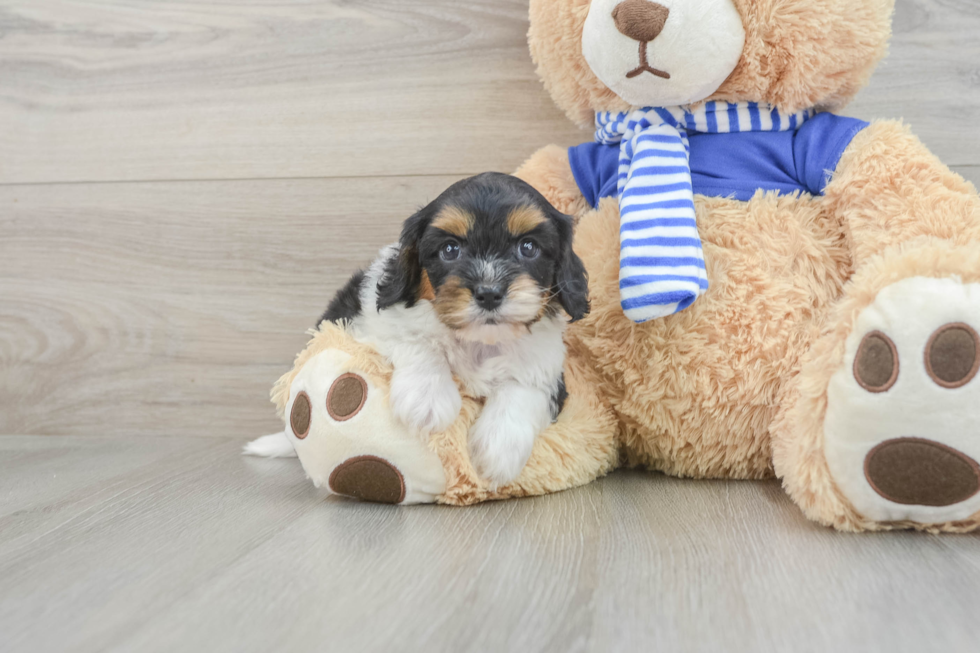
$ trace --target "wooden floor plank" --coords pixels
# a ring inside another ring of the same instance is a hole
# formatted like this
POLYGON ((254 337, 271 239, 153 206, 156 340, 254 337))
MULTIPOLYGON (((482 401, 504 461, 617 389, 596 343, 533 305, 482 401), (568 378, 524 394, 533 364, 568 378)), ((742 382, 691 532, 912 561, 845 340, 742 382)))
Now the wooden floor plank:
POLYGON ((843 113, 867 120, 878 118, 902 119, 911 126, 916 135, 947 165, 980 165, 980 130, 970 127, 980 119, 980 85, 977 81, 980 70, 980 4, 974 0, 896 0, 893 24, 893 33, 887 57, 877 68, 867 88, 863 89, 843 113))
MULTIPOLYGON (((510 171, 541 145, 553 142, 569 145, 589 139, 590 133, 576 130, 553 104, 534 73, 526 45, 527 0, 367 0, 356 3, 322 2, 288 3, 157 0, 0 0, 0 165, 0 183, 68 181, 218 179, 473 173, 488 169, 510 171)), ((974 126, 980 113, 980 87, 976 83, 980 53, 980 5, 972 0, 898 0, 890 55, 847 112, 863 118, 903 117, 942 159, 951 165, 977 165, 980 139, 974 126)))
POLYGON ((380 506, 327 497, 305 479, 295 459, 263 460, 238 456, 241 440, 189 438, 58 438, 17 436, 0 441, 0 651, 385 651, 393 648, 432 651, 622 651, 973 650, 980 635, 980 535, 938 536, 911 533, 843 534, 808 523, 775 482, 693 481, 625 470, 585 487, 543 497, 486 504, 468 508, 380 506), (118 466, 102 480, 82 471, 49 486, 33 499, 18 487, 25 477, 62 474, 66 467, 107 469, 107 460, 118 466))
MULTIPOLYGON (((303 476, 296 460, 262 460, 238 456, 240 441, 222 439, 202 452, 198 438, 119 438, 115 443, 155 464, 122 474, 111 494, 101 493, 95 503, 73 496, 90 494, 82 484, 40 503, 21 519, 35 523, 35 537, 14 547, 0 534, 0 650, 111 650, 302 650, 327 642, 332 650, 382 650, 393 641, 418 641, 419 650, 582 650, 588 633, 590 588, 594 586, 600 485, 534 500, 489 504, 468 509, 428 506, 401 508, 324 498, 303 476), (158 460, 158 443, 169 443, 170 455, 158 460), (46 624, 46 615, 58 616, 55 624, 46 624)), ((79 466, 101 461, 101 447, 73 446, 68 453, 79 466)), ((63 447, 64 438, 6 438, 8 446, 63 447)), ((7 477, 0 475, 0 497, 6 497, 7 477)))
POLYGON ((584 138, 550 101, 535 74, 526 47, 527 0, 366 0, 358 3, 308 2, 137 0, 0 0, 0 123, 0 182, 261 178, 475 173, 485 170, 511 171, 537 148, 551 142, 576 143, 584 138))
MULTIPOLYGON (((240 441, 212 439, 204 450, 195 438, 159 439, 168 445, 168 454, 161 460, 155 450, 161 443, 145 438, 115 439, 116 444, 140 452, 151 449, 142 466, 126 472, 110 484, 70 488, 57 500, 50 500, 21 516, 21 537, 10 543, 7 529, 0 531, 0 651, 104 650, 122 630, 132 629, 275 534, 299 514, 321 504, 298 465, 273 467, 270 461, 243 460, 239 455, 240 441), (33 538, 27 527, 34 521, 33 538)), ((77 447, 71 454, 78 466, 105 464, 96 447, 77 447)), ((64 438, 43 438, 56 448, 64 438)))
POLYGON ((906 532, 871 534, 842 534, 808 522, 776 483, 693 481, 622 472, 605 479, 602 513, 606 521, 601 533, 599 584, 595 597, 595 651, 685 650, 690 651, 747 650, 757 651, 822 650, 885 651, 926 649, 966 651, 974 648, 980 636, 980 623, 974 618, 980 595, 980 535, 945 537, 906 532))
POLYGON ((450 184, 457 177, 412 177, 404 178, 202 183, 198 182, 0 187, 0 368, 0 433, 176 435, 255 435, 281 428, 267 399, 270 386, 286 370, 335 291, 355 269, 372 261, 380 247, 397 239, 403 219, 450 184))

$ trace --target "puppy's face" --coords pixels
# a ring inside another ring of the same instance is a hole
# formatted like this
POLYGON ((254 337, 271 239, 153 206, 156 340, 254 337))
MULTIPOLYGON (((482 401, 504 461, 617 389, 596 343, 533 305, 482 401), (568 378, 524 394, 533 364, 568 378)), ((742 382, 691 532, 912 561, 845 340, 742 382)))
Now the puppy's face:
MULTIPOLYGON (((572 230, 571 219, 557 211, 528 184, 508 175, 488 173, 457 183, 406 222, 401 243, 402 254, 387 271, 385 284, 400 287, 397 301, 430 300, 439 318, 462 338, 490 342, 517 337, 538 320, 566 311, 573 320, 582 317, 588 309, 587 284, 584 268, 571 248, 572 230)), ((379 287, 379 308, 385 295, 385 286, 379 287)))

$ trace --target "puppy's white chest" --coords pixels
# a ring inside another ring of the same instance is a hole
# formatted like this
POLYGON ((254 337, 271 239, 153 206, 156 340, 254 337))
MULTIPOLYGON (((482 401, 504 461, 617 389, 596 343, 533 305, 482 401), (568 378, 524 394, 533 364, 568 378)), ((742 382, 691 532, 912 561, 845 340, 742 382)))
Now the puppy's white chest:
POLYGON ((474 363, 477 368, 481 367, 502 355, 501 345, 490 345, 479 343, 473 343, 470 355, 474 363))
POLYGON ((503 346, 499 344, 489 344, 470 342, 458 342, 451 364, 452 369, 461 379, 470 393, 479 396, 487 396, 493 387, 510 376, 509 351, 503 346))

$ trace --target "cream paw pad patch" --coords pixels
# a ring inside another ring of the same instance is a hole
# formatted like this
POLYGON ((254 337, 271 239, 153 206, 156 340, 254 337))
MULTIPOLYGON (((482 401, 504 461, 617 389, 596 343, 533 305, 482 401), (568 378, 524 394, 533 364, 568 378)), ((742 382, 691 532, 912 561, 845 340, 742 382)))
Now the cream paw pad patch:
POLYGON ((879 521, 907 521, 934 523, 967 519, 980 510, 980 435, 976 418, 976 406, 980 405, 980 334, 980 284, 964 284, 955 279, 914 277, 892 284, 881 291, 873 303, 862 311, 846 344, 845 365, 836 372, 828 388, 824 446, 827 462, 837 485, 861 515, 879 521))
POLYGON ((317 354, 304 364, 290 384, 286 413, 286 431, 307 474, 317 487, 325 487, 332 493, 368 501, 396 504, 425 503, 432 502, 445 491, 445 477, 439 457, 418 437, 410 433, 394 419, 388 407, 386 390, 368 373, 353 366, 353 356, 341 350, 328 349, 317 354))

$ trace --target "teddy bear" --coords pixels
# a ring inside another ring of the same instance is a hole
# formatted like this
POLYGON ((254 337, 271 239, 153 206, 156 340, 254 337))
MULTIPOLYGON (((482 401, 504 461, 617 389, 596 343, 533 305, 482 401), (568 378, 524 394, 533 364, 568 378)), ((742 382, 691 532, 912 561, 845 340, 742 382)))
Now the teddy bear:
POLYGON ((963 532, 980 527, 980 381, 980 203, 976 189, 942 164, 899 121, 857 121, 838 114, 867 81, 889 41, 892 0, 530 0, 529 48, 545 87, 571 120, 596 132, 594 140, 568 149, 547 145, 514 173, 535 187, 560 211, 576 216, 575 247, 589 274, 591 312, 565 331, 567 403, 556 421, 538 439, 521 477, 505 487, 489 487, 469 461, 466 438, 481 404, 468 396, 454 425, 424 441, 395 421, 387 405, 391 366, 369 342, 358 342, 342 324, 323 323, 272 392, 288 437, 310 479, 331 492, 376 502, 462 504, 554 492, 590 482, 620 465, 691 478, 780 479, 791 500, 812 520, 847 531, 900 529, 963 532))

